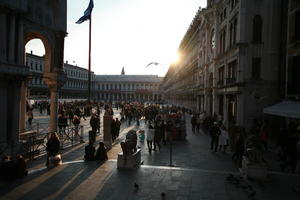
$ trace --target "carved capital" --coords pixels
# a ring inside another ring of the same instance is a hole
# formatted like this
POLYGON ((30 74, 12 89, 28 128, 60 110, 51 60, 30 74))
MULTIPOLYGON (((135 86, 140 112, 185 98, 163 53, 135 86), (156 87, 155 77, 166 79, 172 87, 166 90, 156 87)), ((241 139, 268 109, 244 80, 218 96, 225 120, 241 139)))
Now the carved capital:
POLYGON ((58 71, 56 72, 48 72, 44 73, 44 77, 43 79, 50 89, 58 89, 62 87, 66 81, 66 74, 62 71, 58 71))

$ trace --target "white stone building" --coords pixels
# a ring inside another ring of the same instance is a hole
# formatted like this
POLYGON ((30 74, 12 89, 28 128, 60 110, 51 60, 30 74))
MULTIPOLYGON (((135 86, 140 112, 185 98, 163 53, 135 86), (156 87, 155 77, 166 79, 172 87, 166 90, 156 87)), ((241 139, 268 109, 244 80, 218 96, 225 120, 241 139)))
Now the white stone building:
MULTIPOLYGON (((66 60, 63 70, 66 75, 66 79, 64 84, 58 91, 59 95, 59 99, 87 99, 88 83, 88 71, 87 69, 70 64, 66 60)), ((30 77, 28 83, 28 98, 33 99, 38 99, 42 97, 46 98, 49 97, 49 91, 47 86, 43 80, 43 75, 45 60, 44 56, 39 56, 35 55, 31 52, 30 54, 26 52, 26 66, 28 66, 30 73, 30 77)), ((94 81, 95 77, 94 72, 91 72, 91 90, 94 91, 94 81)))
POLYGON ((129 101, 150 102, 161 102, 161 94, 159 89, 159 85, 162 81, 162 77, 158 77, 157 75, 125 75, 124 69, 123 67, 121 75, 96 75, 95 82, 95 93, 97 101, 111 101, 109 102, 118 101, 129 101))

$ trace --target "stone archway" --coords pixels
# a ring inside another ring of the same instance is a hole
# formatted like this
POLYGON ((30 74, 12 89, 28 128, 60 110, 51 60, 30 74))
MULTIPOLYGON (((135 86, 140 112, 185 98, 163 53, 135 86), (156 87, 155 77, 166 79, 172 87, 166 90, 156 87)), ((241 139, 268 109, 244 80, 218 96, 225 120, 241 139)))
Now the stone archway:
POLYGON ((42 40, 46 51, 45 60, 45 70, 43 74, 44 80, 49 87, 51 95, 51 111, 50 116, 49 131, 56 131, 57 121, 57 90, 63 85, 65 78, 63 71, 63 62, 64 40, 66 33, 66 16, 67 0, 31 0, 13 1, 5 0, 0 2, 0 95, 0 112, 3 113, 0 117, 0 155, 4 152, 11 154, 16 152, 19 141, 18 137, 20 129, 22 129, 22 124, 25 119, 26 101, 26 95, 25 97, 27 78, 29 74, 29 70, 25 63, 25 45, 29 40, 37 38, 42 40))

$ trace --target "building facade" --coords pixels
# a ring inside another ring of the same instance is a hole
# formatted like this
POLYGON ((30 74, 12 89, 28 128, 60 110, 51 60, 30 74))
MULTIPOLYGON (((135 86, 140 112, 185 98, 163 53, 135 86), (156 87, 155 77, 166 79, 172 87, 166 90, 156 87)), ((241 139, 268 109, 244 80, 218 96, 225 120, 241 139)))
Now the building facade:
POLYGON ((49 131, 54 132, 57 128, 57 91, 64 80, 63 65, 64 39, 66 35, 66 19, 67 0, 52 0, 54 1, 42 0, 38 1, 32 0, 1 0, 0 3, 0 110, 1 114, 0 119, 0 152, 13 155, 19 151, 19 133, 25 130, 26 100, 27 79, 30 73, 24 62, 25 58, 25 46, 27 42, 33 39, 40 39, 44 45, 45 51, 45 69, 43 72, 43 78, 47 85, 50 91, 50 111, 49 131))
MULTIPOLYGON (((70 64, 66 60, 63 70, 66 75, 66 80, 63 86, 59 89, 58 94, 59 99, 87 99, 88 93, 87 94, 88 88, 88 71, 87 69, 70 64)), ((31 52, 30 54, 26 52, 26 66, 28 66, 30 73, 30 77, 28 83, 28 98, 33 99, 40 99, 49 97, 49 91, 47 86, 43 80, 43 75, 45 59, 44 56, 39 56, 35 55, 31 52)), ((92 94, 94 94, 94 83, 95 77, 94 72, 91 72, 91 86, 92 94)))
POLYGON ((95 85, 95 89, 96 99, 99 101, 107 101, 111 102, 116 101, 128 101, 151 102, 161 102, 162 98, 161 99, 161 94, 159 89, 159 85, 162 81, 162 77, 158 77, 157 75, 126 75, 123 68, 121 75, 96 75, 95 85))
POLYGON ((286 91, 286 97, 289 98, 300 101, 300 76, 299 78, 300 72, 300 1, 294 0, 289 0, 288 9, 288 23, 287 46, 287 67, 286 74, 287 78, 286 91))
POLYGON ((178 49, 182 56, 182 60, 176 64, 170 67, 162 84, 164 96, 168 102, 177 105, 182 105, 192 110, 199 112, 206 112, 207 115, 219 115, 227 126, 236 125, 243 126, 249 130, 252 120, 258 118, 262 118, 263 112, 263 108, 279 100, 279 88, 278 76, 279 70, 283 68, 281 39, 284 32, 282 29, 282 15, 285 11, 281 0, 250 1, 244 0, 209 0, 207 3, 207 8, 198 10, 196 15, 185 35, 178 49))

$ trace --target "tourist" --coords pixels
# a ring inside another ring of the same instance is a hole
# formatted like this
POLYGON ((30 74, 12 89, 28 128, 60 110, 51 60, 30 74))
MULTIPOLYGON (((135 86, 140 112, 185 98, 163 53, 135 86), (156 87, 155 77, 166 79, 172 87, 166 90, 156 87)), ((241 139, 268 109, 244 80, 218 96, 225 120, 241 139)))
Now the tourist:
POLYGON ((242 158, 243 154, 244 156, 245 148, 245 143, 244 136, 241 134, 240 133, 237 137, 236 141, 235 142, 235 149, 234 147, 235 151, 233 155, 232 156, 232 160, 233 158, 234 162, 240 166, 241 166, 242 158))
POLYGON ((69 122, 70 126, 73 121, 74 115, 74 114, 72 109, 70 108, 68 111, 69 122))
POLYGON ((98 122, 96 114, 92 114, 91 118, 90 119, 90 126, 92 127, 92 131, 96 134, 98 127, 98 122))
POLYGON ((160 128, 161 124, 161 121, 156 121, 154 129, 155 129, 154 136, 154 150, 153 148, 154 152, 156 149, 156 147, 157 145, 160 150, 160 144, 162 137, 161 126, 160 128))
POLYGON ((98 115, 97 113, 96 117, 97 121, 97 131, 100 135, 100 131, 101 125, 100 122, 101 124, 100 119, 100 114, 98 115))
POLYGON ((50 139, 48 141, 46 145, 47 157, 46 166, 49 166, 49 159, 50 157, 54 157, 59 154, 60 148, 60 142, 58 137, 56 133, 54 132, 52 133, 51 134, 50 139))
POLYGON ((75 115, 74 115, 73 119, 73 123, 75 128, 75 136, 79 136, 78 130, 79 131, 80 120, 79 116, 75 115))
POLYGON ((150 124, 146 133, 147 146, 148 148, 149 153, 151 153, 152 149, 152 147, 154 136, 154 129, 152 125, 150 124))
POLYGON ((196 130, 198 134, 200 131, 200 127, 201 123, 200 114, 197 114, 196 119, 196 130))
POLYGON ((117 133, 116 127, 116 123, 115 119, 112 118, 111 121, 111 131, 112 141, 116 141, 114 140, 117 138, 117 134, 116 131, 117 133))
POLYGON ((224 125, 222 125, 220 129, 221 133, 220 136, 220 140, 219 149, 221 152, 223 147, 223 151, 225 154, 226 150, 227 145, 228 147, 228 142, 229 136, 227 131, 224 125))
POLYGON ((218 148, 219 138, 221 131, 220 133, 220 129, 217 122, 216 121, 212 124, 214 125, 210 128, 211 144, 211 150, 214 150, 214 152, 217 152, 218 148))
POLYGON ((31 108, 29 108, 27 112, 28 121, 28 125, 31 126, 32 125, 33 115, 33 109, 31 108))
POLYGON ((115 122, 116 124, 116 134, 118 138, 120 130, 121 123, 118 119, 117 117, 115 122))
POLYGON ((192 130, 194 134, 195 132, 196 125, 197 123, 197 119, 195 115, 193 115, 191 119, 192 130))
POLYGON ((101 142, 100 141, 99 146, 96 153, 95 160, 104 161, 108 160, 107 151, 105 146, 103 142, 101 142))
POLYGON ((90 141, 88 145, 85 147, 85 151, 84 160, 87 161, 91 161, 95 160, 95 147, 93 145, 94 142, 92 141, 90 141))

